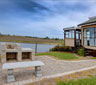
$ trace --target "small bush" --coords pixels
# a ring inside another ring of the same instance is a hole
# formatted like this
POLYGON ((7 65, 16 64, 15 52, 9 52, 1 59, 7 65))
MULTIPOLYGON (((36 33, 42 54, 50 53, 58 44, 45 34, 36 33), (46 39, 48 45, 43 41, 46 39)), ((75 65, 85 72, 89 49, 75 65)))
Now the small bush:
POLYGON ((61 81, 57 82, 57 84, 55 85, 67 85, 64 81, 61 81))
POLYGON ((50 49, 50 51, 72 51, 72 49, 70 47, 66 46, 60 46, 59 45, 55 46, 55 47, 50 49))
POLYGON ((78 50, 78 55, 83 56, 84 56, 84 49, 82 48, 78 50))
POLYGON ((55 47, 50 49, 50 51, 59 51, 60 47, 58 44, 56 47, 55 45, 55 47))

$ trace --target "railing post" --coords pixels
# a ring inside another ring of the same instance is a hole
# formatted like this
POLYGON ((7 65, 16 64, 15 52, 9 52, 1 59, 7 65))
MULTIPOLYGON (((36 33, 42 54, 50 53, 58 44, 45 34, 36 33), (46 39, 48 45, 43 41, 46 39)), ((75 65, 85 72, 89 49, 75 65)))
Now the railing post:
POLYGON ((35 45, 35 53, 37 53, 37 42, 35 45))

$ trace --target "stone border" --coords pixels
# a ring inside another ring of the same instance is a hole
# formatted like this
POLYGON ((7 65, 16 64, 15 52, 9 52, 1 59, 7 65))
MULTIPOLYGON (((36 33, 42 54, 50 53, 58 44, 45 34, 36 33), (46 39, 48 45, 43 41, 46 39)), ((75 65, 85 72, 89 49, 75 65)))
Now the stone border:
POLYGON ((96 60, 91 59, 87 60, 72 60, 74 61, 66 60, 58 60, 54 58, 47 56, 39 56, 42 57, 46 57, 52 60, 64 62, 85 62, 92 61, 96 61, 96 60))

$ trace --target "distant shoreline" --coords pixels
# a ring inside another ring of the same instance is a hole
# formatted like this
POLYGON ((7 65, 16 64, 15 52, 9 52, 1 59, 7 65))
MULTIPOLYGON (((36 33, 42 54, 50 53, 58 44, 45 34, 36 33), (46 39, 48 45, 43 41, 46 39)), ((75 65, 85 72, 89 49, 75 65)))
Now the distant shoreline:
POLYGON ((36 44, 36 43, 39 44, 51 44, 55 45, 59 44, 63 44, 63 40, 57 40, 51 39, 37 38, 33 38, 21 36, 12 36, 4 35, 0 35, 0 42, 12 42, 19 43, 23 43, 36 44))
MULTIPOLYGON (((14 43, 18 43, 31 44, 36 44, 36 43, 28 42, 16 41, 0 41, 1 42, 5 42, 14 43)), ((54 45, 58 45, 58 43, 45 43, 41 42, 43 43, 37 43, 38 44, 49 44, 54 45)))

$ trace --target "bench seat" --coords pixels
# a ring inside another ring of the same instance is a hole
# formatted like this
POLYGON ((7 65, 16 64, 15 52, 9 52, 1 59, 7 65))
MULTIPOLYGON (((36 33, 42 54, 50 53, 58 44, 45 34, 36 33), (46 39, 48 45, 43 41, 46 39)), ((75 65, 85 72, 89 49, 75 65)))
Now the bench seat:
POLYGON ((34 67, 35 67, 35 73, 37 77, 38 77, 42 76, 41 67, 42 65, 43 67, 44 63, 40 61, 29 61, 25 62, 20 62, 8 63, 4 63, 2 67, 3 70, 8 70, 7 81, 8 82, 16 81, 15 80, 13 69, 20 68, 34 67))

